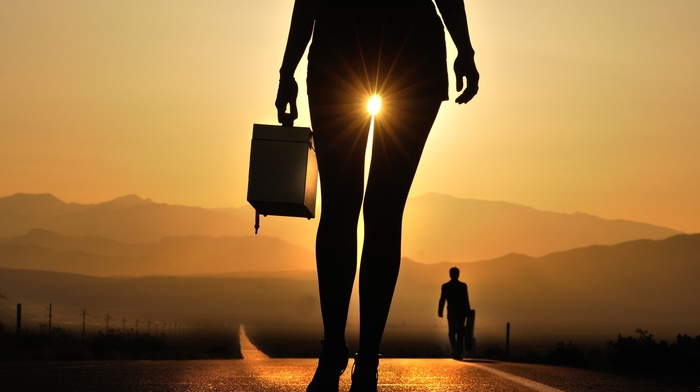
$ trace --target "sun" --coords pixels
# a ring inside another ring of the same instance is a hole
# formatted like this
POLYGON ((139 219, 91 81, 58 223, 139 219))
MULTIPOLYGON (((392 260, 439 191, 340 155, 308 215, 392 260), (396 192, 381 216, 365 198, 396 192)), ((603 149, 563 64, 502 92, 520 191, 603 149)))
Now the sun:
POLYGON ((382 103, 381 99, 378 95, 374 95, 369 98, 367 105, 367 109, 369 113, 373 116, 379 113, 380 109, 381 109, 382 103))

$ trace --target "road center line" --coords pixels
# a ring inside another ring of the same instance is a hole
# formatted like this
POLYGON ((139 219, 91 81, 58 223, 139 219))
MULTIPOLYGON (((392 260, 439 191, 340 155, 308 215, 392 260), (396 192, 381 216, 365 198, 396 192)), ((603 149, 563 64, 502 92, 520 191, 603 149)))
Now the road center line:
POLYGON ((538 392, 565 392, 565 391, 555 388, 521 377, 502 371, 486 366, 475 363, 470 363, 470 365, 477 367, 481 369, 486 370, 500 377, 514 382, 532 389, 538 392))

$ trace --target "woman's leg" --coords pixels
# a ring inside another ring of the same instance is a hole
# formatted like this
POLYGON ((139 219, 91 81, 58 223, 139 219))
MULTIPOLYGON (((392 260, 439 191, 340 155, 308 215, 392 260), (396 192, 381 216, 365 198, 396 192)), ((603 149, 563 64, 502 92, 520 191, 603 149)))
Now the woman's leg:
POLYGON ((372 156, 367 187, 365 192, 364 209, 365 234, 361 260, 359 288, 360 294, 360 341, 359 356, 376 358, 388 315, 399 270, 401 255, 401 236, 403 212, 407 198, 427 137, 437 115, 441 102, 437 100, 385 102, 381 113, 376 119, 374 132, 372 156))
POLYGON ((349 304, 355 277, 357 261, 357 227, 363 195, 364 167, 365 151, 369 126, 368 114, 359 111, 357 105, 340 103, 332 104, 327 100, 310 101, 310 111, 313 129, 321 187, 321 211, 316 243, 316 251, 319 292, 324 330, 324 342, 334 344, 344 343, 349 304))

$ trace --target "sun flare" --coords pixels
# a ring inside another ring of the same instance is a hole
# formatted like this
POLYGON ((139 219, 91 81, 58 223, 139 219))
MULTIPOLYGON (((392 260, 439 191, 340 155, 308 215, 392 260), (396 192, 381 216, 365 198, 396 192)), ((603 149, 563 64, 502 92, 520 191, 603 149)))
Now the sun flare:
POLYGON ((379 113, 380 109, 381 109, 382 103, 381 99, 378 95, 374 95, 369 98, 367 105, 367 109, 369 113, 373 116, 379 113))

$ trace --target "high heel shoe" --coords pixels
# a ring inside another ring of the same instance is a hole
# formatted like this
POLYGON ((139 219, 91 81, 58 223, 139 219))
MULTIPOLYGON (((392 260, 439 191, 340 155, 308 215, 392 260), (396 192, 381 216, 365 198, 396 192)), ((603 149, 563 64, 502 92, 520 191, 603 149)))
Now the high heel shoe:
POLYGON ((329 392, 338 391, 339 383, 339 379, 346 369, 349 359, 349 351, 346 343, 336 344, 330 344, 322 339, 321 341, 323 348, 319 358, 317 369, 313 377, 306 390, 308 392, 329 392))
POLYGON ((352 381, 350 392, 377 392, 378 376, 378 366, 381 355, 379 355, 372 357, 366 357, 356 353, 354 363, 352 369, 352 373, 351 377, 352 381))

